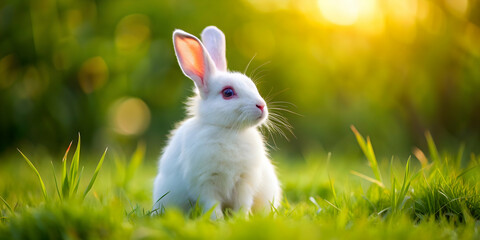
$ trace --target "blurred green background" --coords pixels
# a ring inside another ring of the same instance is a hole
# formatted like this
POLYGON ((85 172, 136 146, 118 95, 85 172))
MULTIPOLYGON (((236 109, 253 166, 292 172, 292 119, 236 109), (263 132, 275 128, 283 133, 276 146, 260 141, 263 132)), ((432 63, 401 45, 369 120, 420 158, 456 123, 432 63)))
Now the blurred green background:
POLYGON ((85 148, 101 152, 107 145, 121 152, 131 152, 140 140, 146 142, 149 155, 155 157, 159 155, 169 130, 184 117, 183 101, 191 94, 192 81, 183 76, 176 62, 171 40, 173 29, 179 28, 198 36, 204 27, 215 24, 226 34, 229 69, 242 72, 250 60, 249 75, 257 67, 258 88, 262 94, 272 96, 274 101, 286 101, 295 105, 286 107, 302 116, 284 113, 294 128, 295 137, 290 135, 290 142, 277 135, 274 140, 279 149, 275 152, 294 158, 316 153, 361 154, 350 130, 351 123, 364 133, 370 135, 380 157, 402 156, 409 155, 413 146, 424 147, 424 131, 430 130, 441 149, 457 148, 461 141, 466 143, 467 152, 480 150, 480 2, 471 0, 295 0, 191 1, 141 0, 137 1, 115 0, 90 1, 54 0, 2 0, 0 6, 0 156, 12 154, 17 146, 26 152, 38 151, 59 156, 80 131, 85 148))

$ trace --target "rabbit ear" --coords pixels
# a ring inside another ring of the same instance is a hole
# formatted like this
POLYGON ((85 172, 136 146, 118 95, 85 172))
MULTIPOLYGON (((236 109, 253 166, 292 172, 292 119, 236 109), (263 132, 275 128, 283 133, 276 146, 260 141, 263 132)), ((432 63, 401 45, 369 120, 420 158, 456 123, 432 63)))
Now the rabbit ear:
POLYGON ((211 58, 205 48, 200 41, 196 37, 181 30, 175 30, 173 34, 173 39, 175 52, 180 66, 184 74, 188 77, 194 81, 197 87, 200 91, 203 94, 207 92, 207 83, 208 79, 215 71, 215 66, 211 58))
POLYGON ((225 37, 222 31, 217 28, 218 27, 212 26, 208 26, 203 30, 201 35, 202 41, 208 51, 218 70, 223 71, 227 71, 227 65, 225 51, 225 37))

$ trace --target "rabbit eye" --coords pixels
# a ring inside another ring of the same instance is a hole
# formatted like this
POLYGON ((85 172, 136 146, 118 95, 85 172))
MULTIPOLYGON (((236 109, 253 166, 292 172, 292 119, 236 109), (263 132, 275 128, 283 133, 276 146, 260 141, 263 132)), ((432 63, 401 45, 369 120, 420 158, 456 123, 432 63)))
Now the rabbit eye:
POLYGON ((223 98, 226 99, 231 99, 235 94, 234 90, 232 88, 229 87, 225 88, 222 92, 223 98))

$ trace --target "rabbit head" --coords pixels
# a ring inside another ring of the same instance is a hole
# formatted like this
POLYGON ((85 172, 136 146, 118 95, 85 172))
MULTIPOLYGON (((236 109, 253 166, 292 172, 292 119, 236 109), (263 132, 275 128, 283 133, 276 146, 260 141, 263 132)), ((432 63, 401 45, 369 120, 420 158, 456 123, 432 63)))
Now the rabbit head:
POLYGON ((240 129, 260 125, 265 122, 268 115, 268 110, 265 101, 260 95, 255 85, 251 79, 243 74, 236 72, 231 72, 227 71, 227 65, 225 53, 225 36, 218 28, 211 26, 204 29, 201 35, 202 42, 194 36, 181 30, 175 30, 173 34, 173 39, 174 47, 178 62, 184 74, 194 81, 196 87, 195 91, 196 95, 190 99, 188 110, 190 115, 197 118, 206 124, 210 124, 228 128, 240 129))

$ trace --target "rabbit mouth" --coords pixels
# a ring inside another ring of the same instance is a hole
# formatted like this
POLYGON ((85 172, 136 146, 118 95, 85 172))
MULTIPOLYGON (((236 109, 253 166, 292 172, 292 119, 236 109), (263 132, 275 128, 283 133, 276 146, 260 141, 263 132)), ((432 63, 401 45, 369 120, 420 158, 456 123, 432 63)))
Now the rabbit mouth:
POLYGON ((266 117, 266 113, 264 112, 262 113, 257 113, 250 115, 250 117, 240 122, 244 122, 240 124, 244 125, 246 127, 250 127, 260 125, 265 121, 266 117))
POLYGON ((261 111, 256 108, 255 109, 251 108, 241 108, 236 111, 236 115, 231 123, 230 123, 234 129, 240 127, 238 128, 250 127, 260 125, 267 119, 268 115, 268 111, 265 110, 261 111))
POLYGON ((266 113, 265 112, 261 112, 260 116, 256 119, 258 120, 262 120, 266 117, 266 113))
POLYGON ((261 123, 262 122, 267 118, 268 114, 266 111, 262 111, 260 114, 261 115, 256 118, 258 119, 256 119, 258 123, 261 123))

